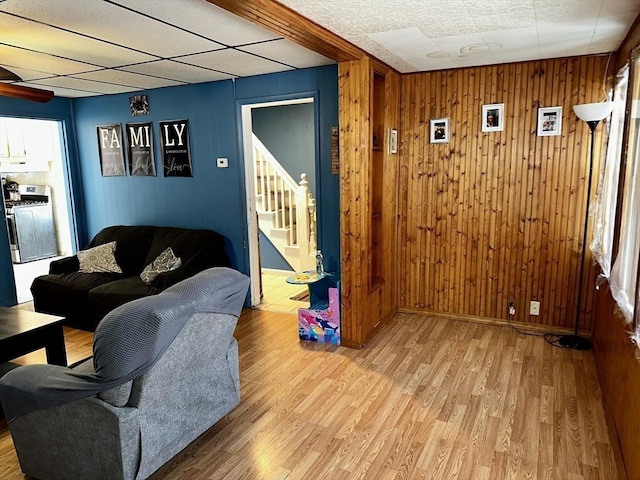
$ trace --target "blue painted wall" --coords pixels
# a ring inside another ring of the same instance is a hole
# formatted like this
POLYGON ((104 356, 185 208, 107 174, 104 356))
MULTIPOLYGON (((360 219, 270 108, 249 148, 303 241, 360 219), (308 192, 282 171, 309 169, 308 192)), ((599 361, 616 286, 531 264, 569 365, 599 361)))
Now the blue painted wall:
POLYGON ((331 175, 331 125, 338 125, 337 84, 337 66, 325 67, 202 84, 150 90, 138 93, 149 95, 150 115, 131 117, 127 94, 85 98, 72 100, 81 170, 77 183, 81 185, 86 211, 86 238, 90 238, 105 226, 120 224, 149 224, 211 229, 219 232, 229 239, 228 249, 235 267, 248 274, 247 235, 240 119, 240 104, 313 96, 316 101, 316 124, 319 128, 318 157, 319 168, 318 197, 323 203, 319 227, 319 242, 325 254, 328 268, 337 271, 339 266, 339 184, 337 175, 331 175), (101 124, 153 122, 157 177, 101 177, 96 128, 101 124), (163 177, 161 172, 158 121, 188 118, 193 177, 163 177), (216 157, 228 157, 229 169, 217 169, 216 157))
MULTIPOLYGON (((316 185, 316 177, 315 173, 316 163, 316 137, 314 103, 298 104, 256 108, 252 109, 252 131, 297 183, 302 173, 306 173, 311 192, 315 197, 316 185)), ((292 270, 292 268, 265 235, 261 233, 260 244, 260 251, 261 267, 284 270, 292 270)))
MULTIPOLYGON (((63 143, 67 148, 70 176, 78 179, 79 175, 75 137, 72 103, 69 99, 55 98, 47 103, 41 103, 4 97, 0 97, 0 116, 9 116, 13 117, 47 119, 61 121, 63 126, 63 143)), ((16 304, 16 296, 6 224, 4 220, 4 211, 2 211, 2 221, 0 221, 0 305, 9 306, 16 304)), ((79 188, 74 189, 71 185, 72 203, 80 220, 84 217, 83 199, 79 188)), ((3 209, 2 202, 0 202, 0 209, 3 209)))

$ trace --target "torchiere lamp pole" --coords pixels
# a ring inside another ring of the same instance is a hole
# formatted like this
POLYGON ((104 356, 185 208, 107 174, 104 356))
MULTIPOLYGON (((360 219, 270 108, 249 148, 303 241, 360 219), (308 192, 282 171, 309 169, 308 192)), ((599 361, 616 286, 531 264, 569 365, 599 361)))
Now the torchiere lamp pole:
POLYGON ((603 102, 579 105, 573 107, 575 113, 579 118, 587 123, 590 129, 591 142, 590 143, 590 152, 589 173, 587 183, 587 192, 585 212, 585 219, 583 233, 578 295, 576 308, 575 327, 573 335, 564 335, 559 338, 559 344, 564 347, 579 350, 586 350, 590 349, 592 345, 589 339, 579 336, 578 332, 580 316, 580 311, 583 287, 583 277, 585 265, 589 217, 588 213, 589 209, 593 168, 594 147, 595 137, 594 132, 600 121, 608 116, 611 112, 613 108, 613 102, 603 102))

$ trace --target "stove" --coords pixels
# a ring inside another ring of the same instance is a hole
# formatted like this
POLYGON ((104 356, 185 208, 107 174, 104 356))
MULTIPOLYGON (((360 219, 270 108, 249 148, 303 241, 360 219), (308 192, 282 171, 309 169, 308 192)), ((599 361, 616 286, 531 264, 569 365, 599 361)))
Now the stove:
POLYGON ((18 185, 19 200, 5 200, 6 219, 8 228, 12 259, 13 263, 19 263, 57 256, 57 245, 52 208, 50 201, 50 187, 45 185, 18 185))

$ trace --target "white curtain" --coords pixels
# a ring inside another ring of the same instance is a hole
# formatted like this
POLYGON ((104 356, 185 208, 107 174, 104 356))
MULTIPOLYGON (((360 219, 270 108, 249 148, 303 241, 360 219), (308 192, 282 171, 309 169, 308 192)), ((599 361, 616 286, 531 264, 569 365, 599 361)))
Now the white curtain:
POLYGON ((602 271, 602 277, 609 278, 611 270, 612 256, 612 247, 615 223, 615 216, 617 200, 620 166, 623 148, 623 139, 629 70, 628 65, 622 68, 617 76, 617 80, 613 95, 614 106, 609 127, 608 145, 606 155, 606 160, 602 166, 596 196, 590 210, 593 217, 593 239, 590 245, 591 250, 602 271))
POLYGON ((611 271, 609 282, 611 287, 611 291, 627 322, 631 323, 633 319, 637 277, 638 273, 638 260, 640 252, 640 97, 640 60, 636 60, 634 75, 635 79, 632 96, 633 100, 630 114, 629 135, 626 172, 625 173, 619 248, 618 253, 611 271))

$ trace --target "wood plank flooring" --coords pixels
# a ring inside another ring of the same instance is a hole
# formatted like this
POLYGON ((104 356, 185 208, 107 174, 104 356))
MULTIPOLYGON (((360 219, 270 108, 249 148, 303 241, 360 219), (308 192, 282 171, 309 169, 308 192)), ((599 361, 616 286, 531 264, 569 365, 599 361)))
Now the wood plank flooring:
MULTIPOLYGON (((618 479, 607 432, 592 354, 554 348, 539 337, 523 336, 508 328, 399 313, 363 351, 298 341, 295 315, 247 309, 240 319, 236 334, 240 348, 242 404, 152 477, 156 479, 431 479, 618 479)), ((10 480, 23 478, 5 425, 0 426, 0 478, 10 480)), ((90 353, 90 335, 82 332, 67 336, 70 361, 90 353)))

